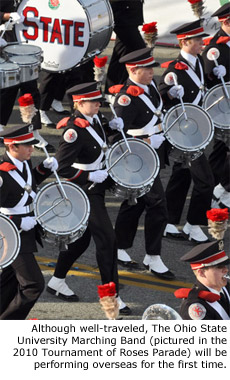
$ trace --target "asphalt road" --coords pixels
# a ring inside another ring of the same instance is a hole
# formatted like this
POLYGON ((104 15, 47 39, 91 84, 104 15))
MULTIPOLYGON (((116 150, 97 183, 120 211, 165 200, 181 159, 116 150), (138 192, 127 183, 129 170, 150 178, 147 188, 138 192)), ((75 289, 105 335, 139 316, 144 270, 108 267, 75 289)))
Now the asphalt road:
MULTIPOLYGON (((134 271, 119 266, 119 275, 121 286, 120 296, 132 310, 132 315, 122 318, 126 320, 137 320, 142 318, 143 313, 148 306, 158 303, 167 305, 178 311, 180 301, 176 299, 173 293, 178 288, 191 286, 194 279, 192 272, 187 264, 180 262, 180 257, 195 245, 185 240, 178 241, 164 238, 162 246, 162 256, 165 263, 176 276, 176 281, 167 281, 159 280, 147 271, 142 264, 145 253, 144 235, 143 228, 144 214, 140 222, 134 246, 128 251, 132 258, 139 263, 139 268, 134 271)), ((95 257, 95 248, 93 240, 89 248, 75 264, 67 277, 67 284, 79 295, 80 301, 76 303, 69 303, 56 298, 45 291, 29 314, 28 318, 36 318, 40 320, 96 320, 105 319, 104 313, 101 309, 98 300, 97 287, 100 283, 100 278, 95 257)), ((58 247, 44 241, 44 248, 39 250, 36 256, 44 275, 47 284, 53 272, 58 255, 58 247)), ((177 48, 155 47, 154 56, 159 63, 170 60, 177 56, 178 52, 177 48)), ((107 192, 106 202, 112 221, 114 224, 121 200, 107 192)), ((52 144, 57 147, 61 131, 43 128, 41 134, 52 144)), ((21 123, 17 101, 8 125, 17 125, 21 123)), ((161 171, 161 178, 164 186, 166 186, 171 170, 171 166, 161 171)), ((63 117, 51 110, 47 114, 55 123, 63 117)), ((39 151, 34 151, 34 162, 36 163, 44 159, 44 154, 39 151)), ((182 219, 179 228, 183 228, 186 218, 186 213, 189 200, 188 196, 182 219)), ((106 50, 101 54, 110 56, 114 42, 110 42, 106 50)), ((229 228, 225 235, 225 248, 229 253, 229 228)), ((155 78, 158 79, 163 70, 159 66, 155 71, 155 78)), ((68 101, 64 99, 63 105, 68 109, 68 101)), ((42 185, 56 179, 51 178, 42 185)), ((208 233, 207 227, 203 227, 204 232, 208 233)), ((103 112, 108 113, 109 109, 104 108, 103 112)), ((205 151, 210 151, 212 143, 205 151)), ((0 146, 0 155, 4 149, 0 146)))

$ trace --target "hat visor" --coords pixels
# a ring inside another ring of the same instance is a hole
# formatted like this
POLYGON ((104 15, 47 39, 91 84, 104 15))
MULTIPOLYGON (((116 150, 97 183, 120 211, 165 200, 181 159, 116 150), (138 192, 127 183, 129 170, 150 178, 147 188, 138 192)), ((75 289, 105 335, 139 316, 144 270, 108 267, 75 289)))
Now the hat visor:
POLYGON ((90 99, 85 99, 85 101, 96 102, 102 102, 106 101, 106 98, 105 97, 101 97, 99 98, 92 99, 88 98, 90 99))
POLYGON ((40 141, 36 139, 34 139, 28 142, 21 143, 21 145, 35 145, 39 143, 40 141))

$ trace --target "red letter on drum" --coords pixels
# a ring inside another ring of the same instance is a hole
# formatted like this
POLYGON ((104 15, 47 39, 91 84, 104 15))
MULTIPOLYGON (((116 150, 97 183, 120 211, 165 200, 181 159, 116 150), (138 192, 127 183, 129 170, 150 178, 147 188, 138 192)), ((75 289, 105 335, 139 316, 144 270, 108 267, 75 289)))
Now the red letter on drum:
POLYGON ((73 26, 73 21, 71 20, 67 20, 63 19, 62 22, 62 26, 63 24, 65 29, 64 32, 64 43, 65 45, 69 45, 70 43, 70 26, 73 26))
POLYGON ((55 19, 54 22, 53 26, 52 33, 50 41, 52 43, 56 40, 54 39, 58 39, 58 43, 61 44, 63 43, 62 38, 61 30, 60 26, 59 19, 55 19))
POLYGON ((27 30, 23 30, 23 34, 26 39, 32 40, 36 40, 38 37, 38 26, 35 22, 29 21, 28 22, 27 15, 28 12, 32 12, 34 13, 34 17, 38 17, 38 12, 36 8, 32 7, 27 7, 23 10, 23 14, 25 18, 24 23, 25 26, 30 26, 34 28, 34 34, 32 35, 28 34, 27 30))
POLYGON ((74 46, 84 46, 84 41, 79 41, 78 39, 79 37, 83 37, 83 31, 79 31, 79 28, 84 28, 84 23, 80 22, 75 22, 74 25, 74 46))
POLYGON ((52 19, 51 18, 41 17, 40 20, 44 25, 43 30, 43 42, 48 42, 48 23, 49 25, 52 21, 52 19))

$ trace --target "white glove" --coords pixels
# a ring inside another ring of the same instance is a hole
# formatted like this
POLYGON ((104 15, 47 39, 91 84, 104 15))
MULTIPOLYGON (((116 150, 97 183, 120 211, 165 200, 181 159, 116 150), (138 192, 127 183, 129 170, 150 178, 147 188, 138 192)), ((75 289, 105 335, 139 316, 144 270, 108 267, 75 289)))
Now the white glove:
POLYGON ((37 222, 35 218, 36 217, 32 217, 28 216, 29 217, 24 217, 21 219, 21 223, 20 228, 25 231, 28 231, 34 228, 34 227, 37 223, 37 222))
POLYGON ((174 85, 174 86, 170 88, 168 92, 171 97, 174 98, 180 99, 181 98, 184 96, 184 89, 182 85, 174 85))
POLYGON ((6 22, 0 26, 0 31, 8 31, 12 30, 14 25, 13 24, 12 22, 7 22, 9 21, 6 22))
POLYGON ((149 137, 151 144, 151 145, 154 149, 158 149, 165 139, 166 138, 162 135, 164 134, 155 134, 149 137))
POLYGON ((54 172, 55 171, 58 169, 58 163, 55 157, 48 157, 50 158, 46 158, 43 162, 44 167, 54 172))
POLYGON ((124 123, 122 118, 118 117, 113 119, 109 122, 109 127, 113 130, 118 130, 118 131, 123 129, 124 127, 124 123))
POLYGON ((8 44, 7 43, 4 39, 0 37, 0 47, 4 47, 8 44))
POLYGON ((102 183, 108 176, 108 174, 106 170, 98 170, 94 172, 90 172, 88 177, 89 181, 91 181, 97 183, 102 183))
POLYGON ((10 12, 10 17, 12 20, 13 24, 17 23, 18 24, 22 23, 24 21, 24 17, 21 13, 21 16, 20 14, 16 12, 12 12, 11 14, 10 12))
POLYGON ((220 79, 220 78, 225 76, 226 74, 226 70, 225 66, 221 65, 218 66, 213 68, 213 72, 215 76, 217 76, 218 79, 220 79))

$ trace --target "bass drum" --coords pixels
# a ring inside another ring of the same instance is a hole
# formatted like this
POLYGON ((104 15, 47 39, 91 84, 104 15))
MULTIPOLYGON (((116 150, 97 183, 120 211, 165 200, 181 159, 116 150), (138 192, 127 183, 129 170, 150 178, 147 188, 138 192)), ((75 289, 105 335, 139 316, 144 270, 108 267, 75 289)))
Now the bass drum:
POLYGON ((79 64, 83 63, 102 52, 109 42, 113 29, 113 15, 111 7, 108 0, 68 0, 68 2, 59 0, 49 0, 45 1, 29 0, 22 0, 18 8, 18 12, 23 14, 25 18, 24 23, 15 25, 16 35, 19 42, 27 41, 30 44, 40 46, 44 55, 44 59, 41 66, 44 70, 51 72, 62 72, 70 69, 79 64))
POLYGON ((2 214, 0 214, 0 269, 2 269, 6 267, 12 263, 16 258, 17 257, 20 250, 21 245, 21 241, 19 232, 16 226, 10 218, 2 214))
POLYGON ((189 103, 184 103, 187 117, 187 121, 186 119, 181 105, 177 105, 171 108, 165 115, 162 125, 165 136, 172 146, 171 155, 173 160, 181 162, 183 161, 187 162, 197 159, 212 140, 214 133, 214 127, 211 118, 208 113, 204 111, 201 107, 189 103))
POLYGON ((142 196, 148 192, 153 184, 154 180, 159 172, 160 165, 158 156, 155 150, 147 143, 139 139, 133 138, 128 138, 127 140, 131 150, 131 153, 129 152, 122 158, 118 161, 119 158, 127 149, 125 141, 121 140, 114 144, 107 153, 106 160, 106 166, 112 179, 114 180, 114 186, 111 190, 116 196, 120 196, 126 199, 129 199, 131 204, 134 199, 142 196))
POLYGON ((80 238, 86 230, 90 211, 90 207, 88 198, 82 189, 78 186, 72 183, 65 181, 61 181, 63 187, 67 196, 67 200, 63 198, 58 182, 51 183, 45 186, 37 193, 34 204, 34 211, 38 222, 41 226, 43 230, 43 237, 47 242, 55 244, 55 245, 64 247, 80 238))
POLYGON ((217 85, 210 89, 205 95, 203 102, 203 107, 209 114, 213 121, 215 129, 215 137, 229 144, 230 142, 230 82, 226 83, 226 88, 229 95, 229 100, 225 95, 224 89, 222 84, 217 85))

